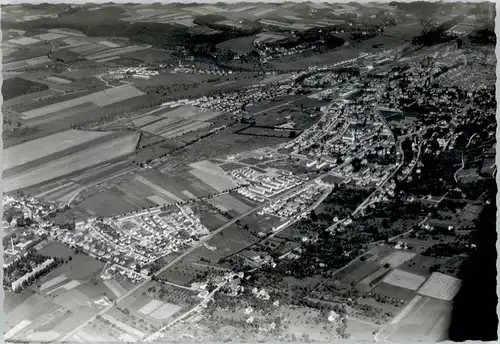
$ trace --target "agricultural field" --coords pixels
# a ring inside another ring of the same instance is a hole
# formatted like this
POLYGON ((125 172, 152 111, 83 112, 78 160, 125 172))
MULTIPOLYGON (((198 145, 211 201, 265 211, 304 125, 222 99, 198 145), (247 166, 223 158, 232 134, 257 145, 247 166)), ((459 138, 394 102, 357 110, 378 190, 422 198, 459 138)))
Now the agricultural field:
POLYGON ((416 253, 412 252, 402 251, 396 250, 380 258, 380 264, 384 265, 385 264, 389 264, 392 268, 398 267, 414 257, 415 257, 416 253))
POLYGON ((416 290, 422 285, 426 278, 418 275, 406 272, 402 270, 396 269, 387 275, 383 280, 383 282, 391 285, 400 287, 412 290, 416 290))
POLYGON ((420 275, 422 276, 429 277, 431 274, 430 270, 433 266, 445 264, 447 259, 425 256, 418 254, 398 267, 402 270, 420 275))
POLYGON ((221 275, 227 271, 227 269, 219 265, 210 258, 214 256, 214 260, 219 259, 214 255, 213 246, 203 246, 194 251, 190 256, 182 260, 160 274, 159 277, 166 284, 170 283, 178 286, 187 288, 191 286, 192 283, 205 281, 210 276, 214 276, 221 275))
POLYGON ((41 83, 28 80, 24 79, 20 77, 14 77, 3 81, 2 86, 2 94, 4 101, 6 101, 20 97, 25 95, 38 93, 49 89, 47 86, 41 83))
POLYGON ((3 171, 6 171, 11 168, 25 164, 44 157, 49 156, 55 153, 63 151, 111 134, 110 132, 106 132, 71 130, 70 130, 27 142, 4 149, 3 153, 2 166, 3 171))
POLYGON ((340 48, 340 49, 325 53, 315 55, 308 57, 304 57, 290 56, 271 61, 270 60, 270 64, 277 70, 289 71, 292 70, 302 70, 314 65, 331 64, 342 61, 354 58, 358 56, 358 54, 364 50, 360 49, 345 47, 340 48))
POLYGON ((213 188, 219 192, 222 192, 236 187, 236 185, 228 175, 221 169, 216 165, 212 163, 207 160, 204 160, 199 162, 190 164, 191 169, 189 173, 206 184, 213 188))
POLYGON ((142 128, 145 131, 151 134, 154 134, 166 138, 173 138, 184 135, 184 134, 202 129, 211 125, 210 123, 191 120, 186 120, 174 118, 168 118, 153 123, 142 128))
POLYGON ((33 195, 38 198, 42 198, 52 202, 67 202, 74 195, 88 194, 93 187, 101 182, 112 180, 119 182, 120 178, 126 178, 128 174, 138 168, 127 160, 122 160, 115 162, 110 162, 75 173, 54 181, 46 183, 40 186, 23 189, 28 194, 33 195))
POLYGON ((28 111, 22 112, 23 118, 32 118, 42 116, 71 108, 75 106, 90 102, 100 107, 112 104, 128 99, 143 95, 144 93, 129 85, 121 86, 100 91, 73 99, 38 108, 28 111))
POLYGON ((426 282, 418 291, 420 295, 431 297, 437 299, 448 301, 452 300, 458 292, 461 286, 462 280, 438 272, 434 272, 431 276, 426 282))
POLYGON ((269 43, 274 42, 285 39, 286 37, 283 36, 283 35, 275 33, 265 32, 267 33, 260 33, 255 36, 258 36, 254 39, 254 43, 269 43))
POLYGON ((371 293, 376 294, 381 296, 403 301, 404 303, 408 302, 416 295, 416 291, 383 282, 379 282, 374 288, 370 290, 371 293))
POLYGON ((361 321, 355 318, 347 318, 347 331, 350 335, 353 341, 373 342, 373 333, 379 329, 380 325, 364 321, 361 321))
MULTIPOLYGON (((279 217, 269 214, 259 215, 254 213, 244 217, 240 221, 242 226, 248 226, 248 230, 255 235, 259 235, 260 232, 267 233, 271 231, 272 227, 277 227, 282 223, 286 221, 279 217)), ((282 232, 277 235, 281 237, 282 232)), ((252 206, 255 207, 255 205, 252 206)))
POLYGON ((188 286, 195 281, 202 279, 209 273, 211 275, 225 273, 227 269, 221 266, 222 260, 248 247, 257 242, 259 238, 240 226, 233 224, 216 235, 203 246, 191 253, 189 257, 184 259, 175 265, 163 272, 159 277, 173 283, 184 286, 188 286))
POLYGON ((150 112, 144 116, 139 117, 133 120, 133 124, 144 132, 165 138, 173 138, 211 126, 212 124, 210 120, 220 116, 222 113, 215 111, 204 111, 191 107, 182 106, 171 110, 158 109, 150 112))
POLYGON ((66 259, 75 255, 75 252, 67 246, 61 243, 57 242, 52 242, 45 246, 37 252, 39 253, 39 254, 50 257, 55 257, 59 258, 66 259))
MULTIPOLYGON (((101 306, 95 302, 112 296, 112 292, 96 279, 105 264, 90 257, 80 254, 74 254, 72 258, 36 282, 27 293, 28 297, 21 303, 7 311, 6 334, 7 339, 26 340, 33 338, 49 338, 46 340, 54 340, 68 332, 99 311, 101 306)), ((60 251, 55 253, 60 255, 61 247, 49 247, 50 251, 60 251)))
POLYGON ((246 248, 259 241, 260 238, 244 227, 233 224, 212 238, 207 244, 208 247, 214 249, 209 257, 205 257, 213 264, 217 264, 221 260, 246 248))
POLYGON ((150 169, 139 174, 112 187, 108 190, 89 197, 79 204, 79 208, 84 209, 93 214, 101 216, 112 216, 155 206, 172 205, 178 202, 184 202, 218 193, 217 190, 198 178, 188 173, 189 169, 184 170, 180 169, 172 173, 165 171, 163 173, 155 169, 150 169))
POLYGON ((149 46, 130 45, 132 46, 114 48, 110 49, 109 46, 104 52, 91 50, 89 55, 86 56, 87 59, 92 60, 97 60, 114 57, 117 57, 123 54, 145 50, 149 48, 149 46))
POLYGON ((418 341, 438 341, 446 339, 447 332, 451 316, 452 306, 450 302, 435 299, 418 295, 404 308, 402 312, 391 321, 390 325, 385 328, 378 337, 383 340, 397 341, 411 340, 418 341))
POLYGON ((229 221, 229 219, 222 215, 219 210, 210 204, 205 201, 197 201, 199 202, 191 203, 189 206, 194 213, 199 218, 201 222, 209 231, 213 231, 223 225, 229 221))
POLYGON ((247 37, 243 37, 231 39, 218 44, 216 47, 219 49, 225 49, 230 50, 238 54, 244 54, 248 53, 253 50, 255 50, 253 43, 256 37, 257 36, 251 36, 247 37))
POLYGON ((236 132, 241 135, 246 135, 258 137, 274 137, 284 139, 283 143, 284 142, 292 137, 292 133, 297 134, 295 130, 278 130, 274 128, 263 127, 256 126, 252 126, 236 132))
POLYGON ((225 194, 223 195, 217 196, 206 201, 211 204, 222 212, 225 213, 234 211, 237 215, 241 215, 247 212, 253 207, 240 201, 229 194, 225 194))
POLYGON ((11 174, 9 171, 15 171, 12 168, 4 173, 4 191, 7 192, 23 188, 34 185, 84 169, 88 167, 102 163, 127 154, 134 152, 139 138, 139 134, 133 133, 119 133, 110 135, 107 140, 103 140, 97 143, 89 141, 81 146, 72 147, 64 151, 45 156, 43 159, 34 160, 22 166, 17 166, 18 170, 11 174))
POLYGON ((51 64, 53 63, 51 59, 50 59, 46 56, 36 56, 38 57, 34 57, 23 60, 19 60, 11 62, 3 63, 3 67, 5 71, 14 71, 32 67, 44 64, 51 64))
POLYGON ((78 204, 78 209, 82 209, 85 212, 95 216, 105 217, 108 216, 115 216, 155 206, 157 205, 150 201, 131 199, 119 189, 116 186, 110 189, 87 198, 78 204))
POLYGON ((228 162, 220 165, 219 166, 223 171, 228 172, 232 171, 233 170, 242 168, 247 166, 236 162, 228 162))

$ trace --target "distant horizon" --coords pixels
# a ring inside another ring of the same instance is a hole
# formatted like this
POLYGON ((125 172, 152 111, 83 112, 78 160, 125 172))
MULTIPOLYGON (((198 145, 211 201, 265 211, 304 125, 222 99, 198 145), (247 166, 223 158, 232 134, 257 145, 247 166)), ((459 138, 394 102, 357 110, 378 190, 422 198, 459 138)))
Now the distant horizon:
POLYGON ((307 1, 293 0, 289 0, 280 2, 272 1, 260 1, 250 0, 228 1, 208 0, 200 1, 184 0, 170 1, 154 1, 150 0, 144 1, 129 1, 125 0, 107 1, 83 1, 77 0, 69 2, 70 1, 58 1, 52 0, 48 1, 38 0, 33 0, 28 3, 22 0, 14 0, 10 1, 0 0, 0 4, 10 5, 31 4, 111 4, 152 4, 157 3, 170 4, 181 3, 192 4, 197 3, 201 4, 210 3, 229 3, 233 4, 242 3, 262 3, 267 4, 302 3, 323 3, 327 4, 344 3, 382 3, 382 4, 394 2, 433 2, 456 3, 496 3, 495 1, 477 0, 460 1, 454 0, 429 0, 421 1, 423 0, 415 1, 410 0, 386 1, 368 1, 364 0, 356 1, 349 0, 329 1, 311 0, 307 1))

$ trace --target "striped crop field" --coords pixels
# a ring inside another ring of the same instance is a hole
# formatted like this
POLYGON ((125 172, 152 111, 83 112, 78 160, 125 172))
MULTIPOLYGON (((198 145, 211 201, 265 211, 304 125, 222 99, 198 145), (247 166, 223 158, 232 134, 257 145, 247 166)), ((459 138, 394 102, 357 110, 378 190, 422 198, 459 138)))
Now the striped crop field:
POLYGON ((217 111, 205 111, 197 108, 185 106, 181 106, 174 109, 162 110, 161 109, 156 113, 143 116, 134 120, 134 125, 141 128, 143 131, 167 138, 173 138, 188 132, 195 131, 211 125, 212 123, 208 121, 221 115, 221 112, 217 111))
POLYGON ((8 41, 10 43, 22 45, 28 45, 38 43, 40 43, 40 41, 41 40, 30 37, 22 37, 18 38, 12 39, 8 41))
POLYGON ((162 131, 157 133, 157 135, 167 138, 172 138, 180 136, 186 133, 198 130, 206 127, 212 125, 207 122, 200 122, 196 121, 184 120, 183 123, 178 124, 174 126, 167 127, 166 129, 162 131))
POLYGON ((110 57, 97 60, 95 61, 101 63, 108 62, 122 58, 119 56, 112 56, 114 57, 110 57))
POLYGON ((104 106, 143 95, 144 93, 137 89, 129 85, 124 85, 92 93, 87 95, 53 104, 39 108, 24 112, 22 114, 25 119, 28 119, 46 115, 59 111, 68 109, 74 106, 80 105, 89 102, 91 102, 98 106, 104 106))
POLYGON ((251 208, 250 206, 235 198, 229 194, 225 194, 213 198, 208 200, 209 203, 215 206, 219 205, 224 207, 225 209, 229 210, 233 210, 237 212, 239 214, 243 214, 249 211, 251 208))
POLYGON ((434 272, 424 285, 419 289, 418 294, 431 297, 437 299, 449 301, 453 300, 453 299, 461 288, 462 282, 460 279, 440 273, 434 272))
POLYGON ((63 29, 52 29, 46 30, 49 32, 62 34, 72 36, 83 37, 87 37, 82 32, 75 30, 70 29, 66 29, 62 28, 63 29))
POLYGON ((41 57, 37 57, 25 60, 9 62, 10 63, 4 63, 3 66, 3 70, 7 71, 10 70, 14 70, 24 68, 31 66, 35 66, 40 64, 52 62, 52 60, 46 56, 39 56, 41 57))
POLYGON ((184 119, 189 119, 199 121, 208 121, 222 114, 218 111, 206 111, 198 108, 185 106, 181 106, 174 109, 168 112, 163 114, 164 116, 181 118, 184 119))
POLYGON ((184 133, 191 131, 197 130, 204 127, 211 125, 212 123, 187 120, 176 118, 165 118, 165 119, 158 121, 152 123, 140 129, 146 132, 157 135, 167 138, 171 138, 182 135, 184 133))
POLYGON ((109 57, 116 56, 132 52, 144 50, 149 48, 149 46, 145 46, 131 45, 133 46, 129 46, 121 48, 111 49, 103 53, 97 53, 86 57, 88 59, 94 60, 107 58, 109 57))
POLYGON ((67 46, 66 47, 66 48, 79 46, 88 44, 88 39, 87 39, 84 37, 76 37, 72 36, 61 40, 63 42, 69 45, 67 46))
POLYGON ((151 123, 159 120, 159 117, 151 115, 145 115, 147 116, 142 116, 139 118, 132 120, 133 124, 137 127, 141 127, 151 123))
POLYGON ((144 131, 154 134, 158 134, 166 128, 173 125, 177 125, 181 123, 184 123, 184 120, 176 118, 166 118, 159 121, 155 121, 141 128, 144 131))
POLYGON ((211 173, 206 170, 203 170, 195 168, 191 170, 190 169, 189 173, 200 180, 204 183, 217 190, 218 192, 222 192, 230 189, 236 186, 233 181, 229 177, 211 173))
POLYGON ((224 170, 217 165, 208 160, 203 160, 198 162, 192 163, 189 166, 193 168, 201 170, 211 174, 222 176, 228 176, 224 170))
POLYGON ((11 168, 22 165, 45 156, 61 151, 110 134, 110 132, 99 132, 72 130, 69 130, 30 141, 4 149, 2 157, 2 169, 5 171, 11 168))
POLYGON ((158 185, 141 176, 137 176, 136 180, 154 190, 156 194, 165 199, 171 202, 168 203, 181 202, 183 201, 183 199, 178 197, 174 194, 158 185))
POLYGON ((69 50, 76 53, 84 55, 88 55, 107 50, 108 48, 104 46, 97 43, 89 42, 89 43, 70 48, 69 50))
POLYGON ((92 98, 92 102, 99 106, 103 107, 109 105, 128 99, 140 96, 145 94, 143 92, 129 85, 123 85, 98 92, 99 94, 92 98))
MULTIPOLYGON (((69 154, 62 156, 59 154, 53 159, 49 160, 50 156, 37 160, 38 164, 22 171, 4 177, 4 191, 9 192, 48 181, 107 161, 134 152, 140 135, 140 133, 118 133, 113 135, 109 135, 109 139, 100 141, 97 145, 92 141, 77 146, 73 146, 71 150, 65 150, 69 154)), ((53 135, 46 138, 50 142, 54 141, 53 135)))
POLYGON ((98 44, 105 46, 109 48, 116 48, 121 47, 121 46, 115 43, 107 41, 99 41, 98 44))
POLYGON ((68 84, 72 83, 72 81, 67 79, 62 78, 55 76, 49 76, 45 78, 49 81, 51 81, 60 84, 68 84))
POLYGON ((67 36, 66 34, 56 33, 51 32, 43 34, 42 34, 35 36, 34 37, 34 38, 46 41, 56 40, 67 36))

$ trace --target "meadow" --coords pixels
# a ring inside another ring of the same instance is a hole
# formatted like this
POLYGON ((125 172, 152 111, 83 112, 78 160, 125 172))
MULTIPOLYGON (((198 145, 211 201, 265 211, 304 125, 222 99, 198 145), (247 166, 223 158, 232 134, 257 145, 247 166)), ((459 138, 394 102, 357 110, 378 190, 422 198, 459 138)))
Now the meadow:
POLYGON ((4 191, 7 192, 23 188, 34 185, 84 169, 133 152, 135 151, 140 134, 134 133, 124 133, 119 136, 96 145, 90 145, 80 150, 76 150, 58 158, 47 161, 47 157, 41 162, 37 166, 33 166, 29 169, 22 172, 11 175, 4 179, 4 191))

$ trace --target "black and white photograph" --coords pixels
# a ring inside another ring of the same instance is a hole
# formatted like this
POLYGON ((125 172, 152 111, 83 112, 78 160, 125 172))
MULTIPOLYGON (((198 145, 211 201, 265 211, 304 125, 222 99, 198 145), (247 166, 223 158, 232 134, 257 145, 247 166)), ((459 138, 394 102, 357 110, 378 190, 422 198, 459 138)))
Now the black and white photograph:
POLYGON ((497 132, 495 2, 465 1, 219 2, 204 0, 196 2, 110 2, 6 1, 1 3, 2 126, 3 330, 5 343, 118 343, 123 342, 252 343, 309 343, 360 342, 373 343, 498 341, 496 136, 497 132))

